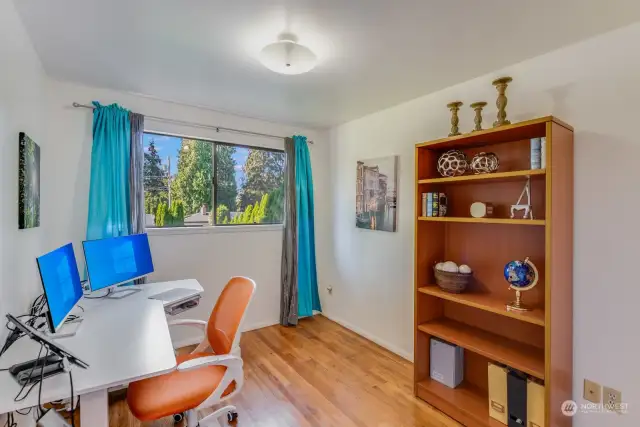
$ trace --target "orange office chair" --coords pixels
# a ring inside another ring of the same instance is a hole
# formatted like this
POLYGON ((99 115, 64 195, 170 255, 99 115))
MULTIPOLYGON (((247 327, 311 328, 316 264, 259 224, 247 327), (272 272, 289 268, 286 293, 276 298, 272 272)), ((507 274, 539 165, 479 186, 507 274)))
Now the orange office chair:
POLYGON ((239 346, 240 328, 256 286, 253 280, 243 277, 233 277, 224 288, 207 322, 199 320, 177 320, 169 322, 169 326, 184 325, 200 327, 205 333, 203 340, 192 353, 177 356, 177 366, 175 370, 167 374, 130 383, 127 394, 127 401, 132 414, 141 421, 151 421, 171 415, 186 413, 187 427, 205 426, 209 424, 217 425, 217 418, 226 413, 229 422, 235 421, 237 417, 236 407, 229 405, 220 409, 198 421, 197 410, 217 404, 237 394, 243 386, 243 363, 241 358, 232 354, 233 350, 239 346))

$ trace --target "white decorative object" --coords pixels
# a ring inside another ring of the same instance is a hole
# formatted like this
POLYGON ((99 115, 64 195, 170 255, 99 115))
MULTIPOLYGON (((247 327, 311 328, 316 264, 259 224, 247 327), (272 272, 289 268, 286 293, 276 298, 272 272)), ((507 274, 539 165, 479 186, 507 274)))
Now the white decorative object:
POLYGON ((546 137, 542 137, 541 140, 541 169, 545 169, 546 167, 546 137))
POLYGON ((524 210, 523 219, 533 219, 533 212, 531 203, 530 186, 530 177, 528 177, 524 188, 516 204, 511 206, 510 213, 511 211, 511 218, 515 218, 515 212, 518 211, 524 210), (527 203, 523 205, 522 200, 526 193, 527 203))
POLYGON ((456 263, 451 261, 446 261, 448 262, 445 262, 442 268, 442 271, 454 273, 457 273, 458 271, 458 267, 456 263))
POLYGON ((476 174, 483 174, 495 172, 499 169, 499 160, 497 156, 493 153, 480 152, 474 156, 470 164, 470 168, 476 174))
POLYGON ((477 218, 482 218, 489 217, 493 215, 494 209, 493 205, 487 203, 479 202, 474 202, 470 208, 470 213, 472 217, 477 218))
POLYGON ((437 263, 435 267, 438 270, 442 271, 444 266, 444 263, 442 262, 438 263, 437 263))
POLYGON ((541 169, 541 138, 532 138, 530 141, 531 146, 530 157, 530 169, 541 169))
POLYGON ((285 34, 279 36, 278 41, 264 47, 260 53, 259 59, 264 66, 272 71, 282 74, 292 75, 306 73, 315 67, 317 60, 316 55, 308 48, 298 43, 297 37, 292 34, 285 34))
POLYGON ((472 272, 471 268, 467 265, 463 265, 465 264, 461 265, 458 268, 459 273, 463 273, 468 274, 472 272))
POLYGON ((440 174, 444 177, 453 177, 463 175, 468 168, 468 161, 466 156, 461 150, 449 150, 440 156, 438 160, 437 169, 440 174))

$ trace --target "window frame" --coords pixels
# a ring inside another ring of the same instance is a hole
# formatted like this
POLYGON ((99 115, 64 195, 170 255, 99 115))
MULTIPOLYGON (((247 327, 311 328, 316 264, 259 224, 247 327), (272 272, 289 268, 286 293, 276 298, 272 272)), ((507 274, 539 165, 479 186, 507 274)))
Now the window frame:
POLYGON ((217 224, 215 212, 217 208, 217 179, 216 174, 217 166, 216 145, 221 145, 254 150, 259 150, 280 153, 285 156, 285 164, 287 164, 287 155, 284 149, 273 148, 236 143, 232 143, 194 136, 188 136, 167 132, 144 130, 142 134, 147 134, 196 140, 210 143, 212 146, 212 175, 211 184, 212 198, 213 224, 199 227, 156 227, 146 228, 145 232, 151 232, 151 234, 203 234, 213 232, 230 232, 257 231, 280 230, 284 228, 284 212, 282 222, 278 223, 259 223, 237 224, 217 224))

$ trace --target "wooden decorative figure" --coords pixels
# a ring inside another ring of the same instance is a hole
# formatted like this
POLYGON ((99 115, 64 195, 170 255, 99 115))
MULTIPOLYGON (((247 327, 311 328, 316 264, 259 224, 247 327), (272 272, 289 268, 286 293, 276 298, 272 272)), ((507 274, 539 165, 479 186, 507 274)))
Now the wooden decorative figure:
POLYGON ((499 127, 505 125, 512 124, 507 118, 506 108, 508 100, 505 94, 508 84, 512 81, 512 77, 504 77, 494 80, 492 84, 497 87, 498 93, 498 97, 496 103, 497 109, 498 107, 497 120, 493 123, 493 127, 499 127))
POLYGON ((482 110, 487 104, 487 102, 475 102, 470 105, 470 106, 475 112, 474 122, 475 126, 473 132, 483 130, 482 127, 482 110))
POLYGON ((511 206, 510 210, 511 214, 511 218, 515 218, 515 212, 518 211, 524 210, 523 219, 533 219, 533 211, 531 203, 530 186, 530 177, 528 177, 524 188, 516 204, 511 206), (526 193, 527 199, 527 204, 523 204, 522 200, 526 193))
POLYGON ((455 101, 457 102, 452 102, 446 105, 452 113, 451 122, 451 130, 448 136, 454 136, 461 135, 460 131, 458 126, 459 122, 458 112, 463 103, 459 101, 455 101))

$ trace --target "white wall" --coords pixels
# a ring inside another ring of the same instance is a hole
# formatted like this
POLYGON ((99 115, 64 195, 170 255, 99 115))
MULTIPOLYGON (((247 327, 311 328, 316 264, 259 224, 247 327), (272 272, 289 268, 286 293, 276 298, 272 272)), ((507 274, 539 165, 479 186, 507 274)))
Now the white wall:
MULTIPOLYGON (((50 231, 51 248, 73 240, 77 253, 85 235, 88 203, 92 121, 91 110, 71 107, 73 101, 88 105, 93 99, 105 104, 116 102, 128 109, 147 115, 248 130, 278 135, 304 134, 314 141, 311 150, 317 205, 325 205, 329 189, 326 167, 317 166, 328 163, 328 133, 240 117, 135 95, 50 80, 47 85, 48 142, 55 150, 56 171, 42 178, 49 184, 43 190, 43 198, 47 200, 49 208, 45 214, 56 227, 50 231)), ((184 314, 184 317, 207 319, 223 286, 232 275, 244 275, 252 278, 258 283, 258 289, 246 319, 246 328, 253 328, 279 323, 280 265, 282 227, 265 226, 261 232, 255 227, 243 227, 215 232, 199 230, 185 230, 186 234, 152 234, 150 239, 156 272, 151 277, 152 281, 187 278, 197 278, 206 290, 200 306, 184 314)), ((278 148, 283 148, 282 140, 216 132, 210 129, 182 126, 158 121, 146 120, 146 130, 198 137, 227 142, 278 148)), ((173 337, 182 342, 189 341, 194 331, 184 328, 173 337)), ((327 246, 328 232, 318 232, 318 247, 327 246)), ((321 217, 316 222, 320 231, 326 226, 321 217)))
MULTIPOLYGON (((38 58, 11 1, 0 0, 0 171, 0 343, 4 343, 8 331, 4 327, 7 313, 20 314, 28 310, 29 305, 40 292, 39 278, 34 259, 46 246, 46 235, 52 224, 49 218, 41 217, 41 227, 25 230, 18 230, 18 132, 24 132, 40 145, 43 160, 50 152, 50 145, 46 139, 46 126, 44 110, 44 84, 45 76, 38 58)), ((20 420, 21 425, 32 425, 33 421, 25 417, 20 420)), ((49 162, 41 160, 41 172, 48 168, 49 162)), ((0 424, 4 425, 5 416, 0 413, 0 424)), ((48 208, 42 203, 41 212, 48 208)))
MULTIPOLYGON (((0 209, 0 327, 0 342, 4 342, 6 331, 4 327, 6 313, 21 313, 27 310, 31 301, 38 295, 40 286, 35 261, 36 255, 41 253, 45 245, 46 233, 53 226, 49 217, 43 215, 40 228, 18 230, 18 132, 25 132, 40 145, 42 158, 46 159, 52 149, 47 137, 44 109, 44 74, 40 63, 11 1, 0 0, 0 166, 0 186, 1 190, 0 209)), ((48 160, 43 160, 41 166, 43 173, 49 166, 48 160)), ((47 206, 43 204, 40 209, 46 210, 47 206)))
POLYGON ((449 128, 448 102, 462 99, 461 126, 466 131, 473 127, 473 114, 468 105, 474 101, 489 100, 484 126, 490 126, 495 117, 493 78, 505 75, 514 76, 514 81, 508 89, 510 120, 517 121, 553 114, 573 125, 575 130, 574 355, 574 393, 576 400, 581 401, 583 379, 588 378, 622 391, 623 399, 630 404, 631 414, 619 417, 578 414, 575 426, 598 427, 604 425, 637 426, 640 419, 640 376, 636 367, 640 344, 635 330, 640 320, 637 304, 640 294, 636 272, 640 231, 637 219, 640 206, 640 184, 638 125, 638 103, 640 99, 640 58, 635 47, 640 43, 640 23, 521 63, 345 124, 331 131, 331 153, 332 202, 326 212, 333 220, 333 260, 322 267, 333 284, 333 295, 322 292, 325 314, 359 330, 405 355, 413 353, 413 322, 414 144, 448 135, 449 128), (399 228, 397 233, 373 232, 354 227, 354 185, 356 160, 391 155, 399 155, 399 228))

